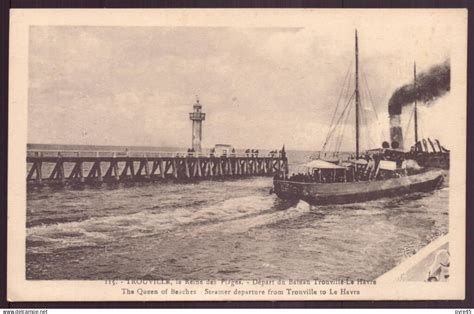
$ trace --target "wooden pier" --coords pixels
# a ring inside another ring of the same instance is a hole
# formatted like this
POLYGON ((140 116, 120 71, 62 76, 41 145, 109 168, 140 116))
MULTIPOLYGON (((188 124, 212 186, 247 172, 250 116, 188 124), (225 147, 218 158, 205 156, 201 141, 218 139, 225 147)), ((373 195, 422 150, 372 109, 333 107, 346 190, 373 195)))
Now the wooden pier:
POLYGON ((200 153, 169 153, 147 152, 106 152, 40 151, 27 151, 27 185, 32 186, 57 185, 61 186, 70 185, 86 185, 111 184, 123 182, 175 181, 182 182, 197 180, 205 180, 248 177, 253 176, 271 176, 280 172, 288 173, 288 164, 286 154, 268 154, 264 156, 257 154, 245 154, 241 155, 233 154, 218 156, 212 155, 204 155, 200 153))

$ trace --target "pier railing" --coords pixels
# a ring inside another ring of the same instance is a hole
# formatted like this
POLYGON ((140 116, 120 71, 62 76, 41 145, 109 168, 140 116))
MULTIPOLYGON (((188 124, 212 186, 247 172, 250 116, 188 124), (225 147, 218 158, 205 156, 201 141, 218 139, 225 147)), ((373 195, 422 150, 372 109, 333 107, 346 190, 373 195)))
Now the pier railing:
POLYGON ((27 184, 32 185, 54 185, 87 184, 152 181, 183 181, 230 178, 252 176, 270 176, 283 171, 288 173, 288 163, 285 155, 272 153, 266 154, 251 153, 239 154, 231 153, 218 155, 213 153, 207 154, 193 152, 107 151, 85 151, 27 150, 27 184))
POLYGON ((40 156, 45 157, 118 157, 129 157, 202 157, 237 157, 241 158, 250 157, 266 157, 281 158, 281 154, 275 153, 222 153, 212 153, 190 152, 184 152, 180 151, 176 152, 142 151, 88 151, 66 150, 27 150, 27 157, 36 157, 40 156))

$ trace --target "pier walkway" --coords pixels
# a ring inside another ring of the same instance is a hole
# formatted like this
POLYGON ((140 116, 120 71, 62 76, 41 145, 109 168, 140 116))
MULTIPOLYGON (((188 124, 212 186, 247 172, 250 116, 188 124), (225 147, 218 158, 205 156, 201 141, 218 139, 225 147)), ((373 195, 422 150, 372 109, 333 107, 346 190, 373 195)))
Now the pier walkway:
POLYGON ((280 171, 288 172, 288 164, 286 154, 269 154, 264 156, 257 154, 233 154, 217 156, 198 153, 125 152, 95 151, 36 151, 28 150, 27 155, 27 184, 31 186, 56 185, 77 185, 88 184, 95 185, 105 183, 132 182, 161 181, 185 181, 232 178, 256 176, 272 176, 280 171))

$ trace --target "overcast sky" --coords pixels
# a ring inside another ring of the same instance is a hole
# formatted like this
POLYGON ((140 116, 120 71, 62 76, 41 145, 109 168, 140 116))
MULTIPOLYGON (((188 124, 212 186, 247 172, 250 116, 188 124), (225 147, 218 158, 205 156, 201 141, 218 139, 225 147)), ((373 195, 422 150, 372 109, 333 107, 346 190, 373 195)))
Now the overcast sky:
MULTIPOLYGON (((30 28, 29 69, 28 143, 171 146, 189 147, 191 143, 191 122, 188 117, 197 94, 207 115, 203 128, 203 147, 210 147, 217 143, 231 144, 240 148, 279 148, 283 144, 292 149, 316 150, 321 148, 348 68, 353 71, 354 49, 354 29, 341 28, 334 24, 329 33, 326 25, 319 28, 272 28, 144 27, 34 26, 30 28)), ((363 105, 364 111, 373 125, 371 134, 374 143, 380 144, 382 132, 387 136, 387 102, 396 88, 412 80, 415 58, 420 72, 450 57, 449 24, 424 22, 409 24, 387 21, 386 25, 358 25, 362 83, 367 82, 382 125, 378 129, 370 103, 363 105)), ((448 95, 432 108, 422 108, 420 126, 422 135, 443 139, 443 133, 433 121, 445 113, 448 95)), ((354 149, 352 119, 345 130, 348 139, 343 144, 343 149, 354 149)), ((409 115, 405 111, 403 126, 407 124, 409 115)))

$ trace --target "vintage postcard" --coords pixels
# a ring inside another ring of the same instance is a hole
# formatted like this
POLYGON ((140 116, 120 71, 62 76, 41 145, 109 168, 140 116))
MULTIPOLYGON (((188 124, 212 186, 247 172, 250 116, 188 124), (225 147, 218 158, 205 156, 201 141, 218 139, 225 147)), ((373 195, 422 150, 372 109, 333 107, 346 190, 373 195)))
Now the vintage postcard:
POLYGON ((13 301, 281 300, 393 300, 464 299, 465 279, 467 9, 414 9, 378 10, 289 9, 45 10, 11 10, 10 33, 8 212, 8 300, 13 301))

